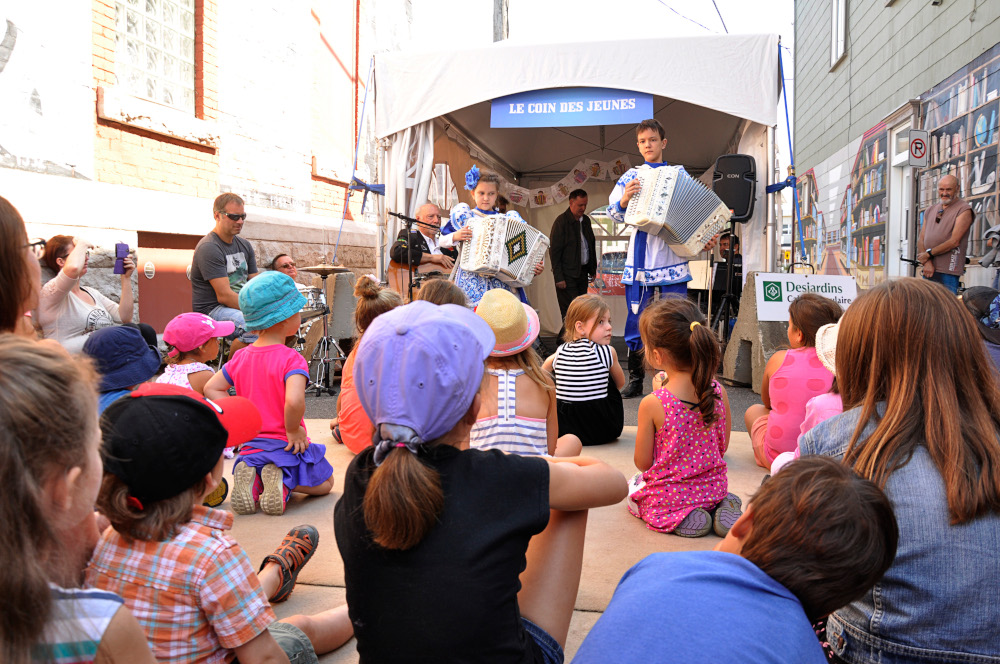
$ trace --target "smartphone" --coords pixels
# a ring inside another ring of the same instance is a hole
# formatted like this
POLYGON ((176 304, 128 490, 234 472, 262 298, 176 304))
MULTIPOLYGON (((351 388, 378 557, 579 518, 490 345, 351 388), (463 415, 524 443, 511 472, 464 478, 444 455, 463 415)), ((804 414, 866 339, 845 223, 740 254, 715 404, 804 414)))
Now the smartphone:
POLYGON ((124 259, 129 255, 129 245, 126 243, 116 243, 116 256, 113 273, 116 274, 125 274, 124 263, 124 259))

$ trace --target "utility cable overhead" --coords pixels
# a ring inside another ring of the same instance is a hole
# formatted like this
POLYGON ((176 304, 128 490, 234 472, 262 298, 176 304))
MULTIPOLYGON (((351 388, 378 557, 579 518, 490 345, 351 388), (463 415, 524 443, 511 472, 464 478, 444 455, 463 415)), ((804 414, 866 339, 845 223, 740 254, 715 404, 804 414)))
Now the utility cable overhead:
POLYGON ((719 9, 715 0, 712 0, 714 6, 719 17, 725 32, 728 34, 728 29, 726 25, 719 9))

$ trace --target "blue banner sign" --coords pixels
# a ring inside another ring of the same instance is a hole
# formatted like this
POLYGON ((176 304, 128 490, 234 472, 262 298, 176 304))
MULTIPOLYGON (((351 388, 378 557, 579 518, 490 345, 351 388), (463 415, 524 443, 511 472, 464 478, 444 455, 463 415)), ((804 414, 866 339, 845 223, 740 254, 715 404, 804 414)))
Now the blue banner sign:
POLYGON ((491 111, 491 128, 553 127, 634 124, 653 116, 653 99, 651 94, 621 90, 583 87, 579 88, 556 88, 532 91, 511 95, 493 100, 491 111))

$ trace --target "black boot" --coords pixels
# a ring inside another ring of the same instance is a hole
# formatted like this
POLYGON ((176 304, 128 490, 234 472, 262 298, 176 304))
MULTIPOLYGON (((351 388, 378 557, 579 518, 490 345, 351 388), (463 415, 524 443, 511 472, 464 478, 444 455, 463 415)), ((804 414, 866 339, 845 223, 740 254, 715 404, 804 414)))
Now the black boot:
POLYGON ((644 391, 645 370, 644 369, 644 359, 641 351, 635 351, 629 350, 628 357, 628 367, 630 375, 629 381, 622 393, 622 398, 635 398, 643 395, 644 391))

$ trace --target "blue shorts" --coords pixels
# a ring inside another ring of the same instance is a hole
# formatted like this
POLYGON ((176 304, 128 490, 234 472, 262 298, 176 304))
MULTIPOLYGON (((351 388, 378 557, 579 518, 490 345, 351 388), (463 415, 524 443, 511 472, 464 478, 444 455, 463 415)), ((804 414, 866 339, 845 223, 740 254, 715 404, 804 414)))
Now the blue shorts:
POLYGON ((528 619, 522 616, 521 619, 526 631, 538 645, 543 656, 543 660, 548 664, 563 664, 565 657, 563 649, 554 638, 543 629, 528 619))
POLYGON ((232 321, 235 325, 234 333, 225 338, 231 341, 238 337, 243 343, 249 345, 256 341, 259 336, 249 332, 245 329, 246 325, 244 315, 240 310, 218 305, 211 310, 208 314, 210 318, 220 321, 232 321))

